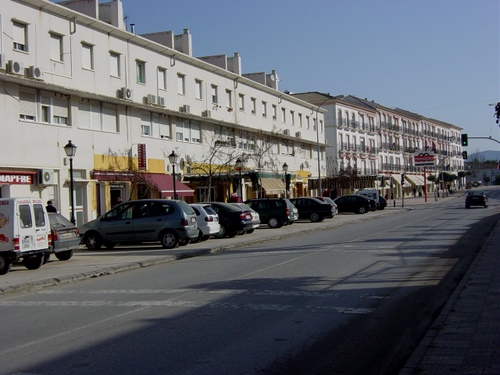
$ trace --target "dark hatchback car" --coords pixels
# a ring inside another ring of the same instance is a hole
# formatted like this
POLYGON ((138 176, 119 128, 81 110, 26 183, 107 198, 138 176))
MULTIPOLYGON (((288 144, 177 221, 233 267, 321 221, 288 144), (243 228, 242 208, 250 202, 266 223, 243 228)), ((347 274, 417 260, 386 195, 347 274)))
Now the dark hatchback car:
POLYGON ((351 212, 359 214, 363 214, 371 210, 371 205, 370 200, 363 196, 359 195, 352 194, 354 195, 346 195, 338 197, 334 201, 337 205, 339 212, 351 212))
POLYGON ((266 224, 271 228, 279 228, 285 225, 291 224, 298 219, 298 214, 294 205, 287 198, 262 198, 258 199, 252 199, 245 201, 245 203, 259 213, 261 222, 262 224, 266 224))
MULTIPOLYGON (((58 213, 48 213, 51 231, 51 252, 55 254, 56 258, 60 260, 69 260, 73 254, 73 250, 78 249, 80 241, 79 235, 79 231, 75 225, 65 217, 58 213)), ((49 252, 45 258, 45 262, 49 260, 50 254, 49 252)))
POLYGON ((380 196, 379 197, 379 204, 377 208, 377 209, 382 210, 387 206, 387 201, 384 197, 380 196))
POLYGON ((328 217, 330 218, 332 218, 339 212, 335 203, 332 199, 328 197, 318 196, 314 196, 314 198, 318 199, 326 203, 328 203, 332 205, 333 212, 333 216, 328 217))
POLYGON ((243 209, 239 205, 235 205, 230 203, 218 202, 202 202, 210 204, 219 217, 219 222, 221 227, 220 231, 216 236, 220 238, 225 237, 233 237, 242 232, 250 232, 254 229, 255 221, 251 211, 243 209))
POLYGON ((312 222, 319 222, 324 220, 324 218, 332 217, 336 214, 331 204, 323 202, 318 199, 311 197, 299 197, 297 198, 290 198, 290 200, 295 206, 298 210, 299 215, 299 219, 308 219, 312 222))
POLYGON ((198 236, 198 228, 196 215, 193 209, 185 201, 158 199, 146 199, 140 200, 128 201, 118 205, 100 217, 85 224, 80 227, 80 235, 82 242, 90 250, 97 250, 104 246, 109 249, 118 244, 149 242, 159 241, 163 248, 170 249, 187 244, 198 236))
POLYGON ((485 192, 481 190, 476 190, 478 191, 469 191, 466 197, 465 204, 465 208, 469 208, 472 206, 481 206, 485 208, 489 207, 488 206, 488 197, 485 192))

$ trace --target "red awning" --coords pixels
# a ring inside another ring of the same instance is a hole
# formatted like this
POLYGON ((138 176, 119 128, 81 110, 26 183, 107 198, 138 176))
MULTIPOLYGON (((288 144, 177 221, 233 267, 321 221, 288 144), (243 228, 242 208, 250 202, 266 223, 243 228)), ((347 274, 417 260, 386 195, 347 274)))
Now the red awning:
MULTIPOLYGON (((174 176, 160 173, 138 173, 136 174, 128 172, 102 171, 94 170, 92 174, 93 178, 100 181, 130 181, 138 177, 155 186, 161 193, 161 197, 174 197, 173 184, 173 177, 174 176)), ((194 190, 179 181, 175 182, 177 196, 194 196, 194 190)))
MULTIPOLYGON (((173 187, 174 183, 173 177, 172 175, 162 174, 142 173, 141 175, 149 182, 158 188, 161 193, 161 197, 173 197, 174 193, 173 187)), ((194 190, 190 188, 181 182, 176 180, 175 182, 176 192, 177 196, 194 196, 194 190)))

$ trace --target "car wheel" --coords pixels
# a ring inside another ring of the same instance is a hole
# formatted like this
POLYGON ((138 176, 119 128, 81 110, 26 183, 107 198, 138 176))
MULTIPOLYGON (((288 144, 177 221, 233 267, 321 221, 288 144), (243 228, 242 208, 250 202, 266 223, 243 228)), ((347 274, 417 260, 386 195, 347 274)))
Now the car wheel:
POLYGON ((73 253, 73 250, 69 250, 67 251, 55 253, 56 258, 59 260, 64 261, 68 260, 72 257, 73 253))
POLYGON ((283 226, 283 223, 280 222, 278 218, 275 217, 271 217, 268 222, 268 226, 271 228, 279 228, 283 226))
POLYGON ((43 264, 44 258, 44 254, 38 254, 40 255, 36 255, 24 258, 22 263, 27 269, 32 270, 39 269, 43 264))
POLYGON ((96 232, 90 232, 85 235, 84 239, 84 243, 88 250, 97 250, 101 249, 103 241, 100 235, 96 232))
POLYGON ((466 204, 465 207, 467 209, 471 208, 469 207, 471 206, 466 204))
POLYGON ((321 218, 319 214, 317 213, 311 213, 310 217, 310 221, 313 222, 317 222, 321 221, 321 218))
POLYGON ((203 233, 200 228, 198 231, 198 236, 196 238, 192 239, 191 239, 190 243, 197 243, 202 241, 203 237, 203 233))
POLYGON ((364 206, 360 206, 357 211, 358 214, 365 214, 367 211, 365 207, 364 206))
POLYGON ((50 258, 50 252, 44 254, 44 259, 43 264, 45 264, 49 262, 50 258))
POLYGON ((210 237, 210 235, 204 235, 201 240, 202 241, 207 241, 210 237))
POLYGON ((221 225, 220 228, 219 232, 215 235, 218 238, 224 238, 226 235, 226 229, 225 227, 221 225))
POLYGON ((250 234, 254 232, 255 230, 256 229, 251 229, 247 231, 246 230, 246 234, 250 234))
POLYGON ((8 273, 10 271, 12 264, 8 255, 0 255, 0 275, 4 275, 8 273))
POLYGON ((179 239, 178 234, 172 231, 167 231, 162 234, 161 239, 161 243, 163 248, 170 249, 176 248, 179 244, 179 239))
POLYGON ((225 233, 225 237, 232 238, 236 236, 239 232, 235 231, 237 232, 230 232, 226 231, 225 233))
POLYGON ((185 246, 189 244, 190 242, 191 244, 191 239, 189 238, 185 239, 179 241, 179 246, 185 246))

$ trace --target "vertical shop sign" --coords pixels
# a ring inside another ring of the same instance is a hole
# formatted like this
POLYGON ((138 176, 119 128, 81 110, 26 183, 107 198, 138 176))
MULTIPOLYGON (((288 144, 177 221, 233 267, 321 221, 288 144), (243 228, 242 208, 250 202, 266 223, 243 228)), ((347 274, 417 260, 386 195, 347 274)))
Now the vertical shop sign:
POLYGON ((146 144, 138 144, 138 169, 141 170, 146 170, 146 144))

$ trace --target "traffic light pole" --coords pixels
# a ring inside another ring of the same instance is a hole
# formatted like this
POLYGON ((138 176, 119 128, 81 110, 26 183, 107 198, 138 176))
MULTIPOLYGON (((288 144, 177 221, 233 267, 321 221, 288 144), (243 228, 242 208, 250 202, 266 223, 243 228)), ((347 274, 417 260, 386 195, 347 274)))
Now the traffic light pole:
POLYGON ((486 139, 491 140, 495 142, 500 144, 500 141, 491 137, 492 136, 486 137, 472 136, 468 136, 468 139, 486 139))

